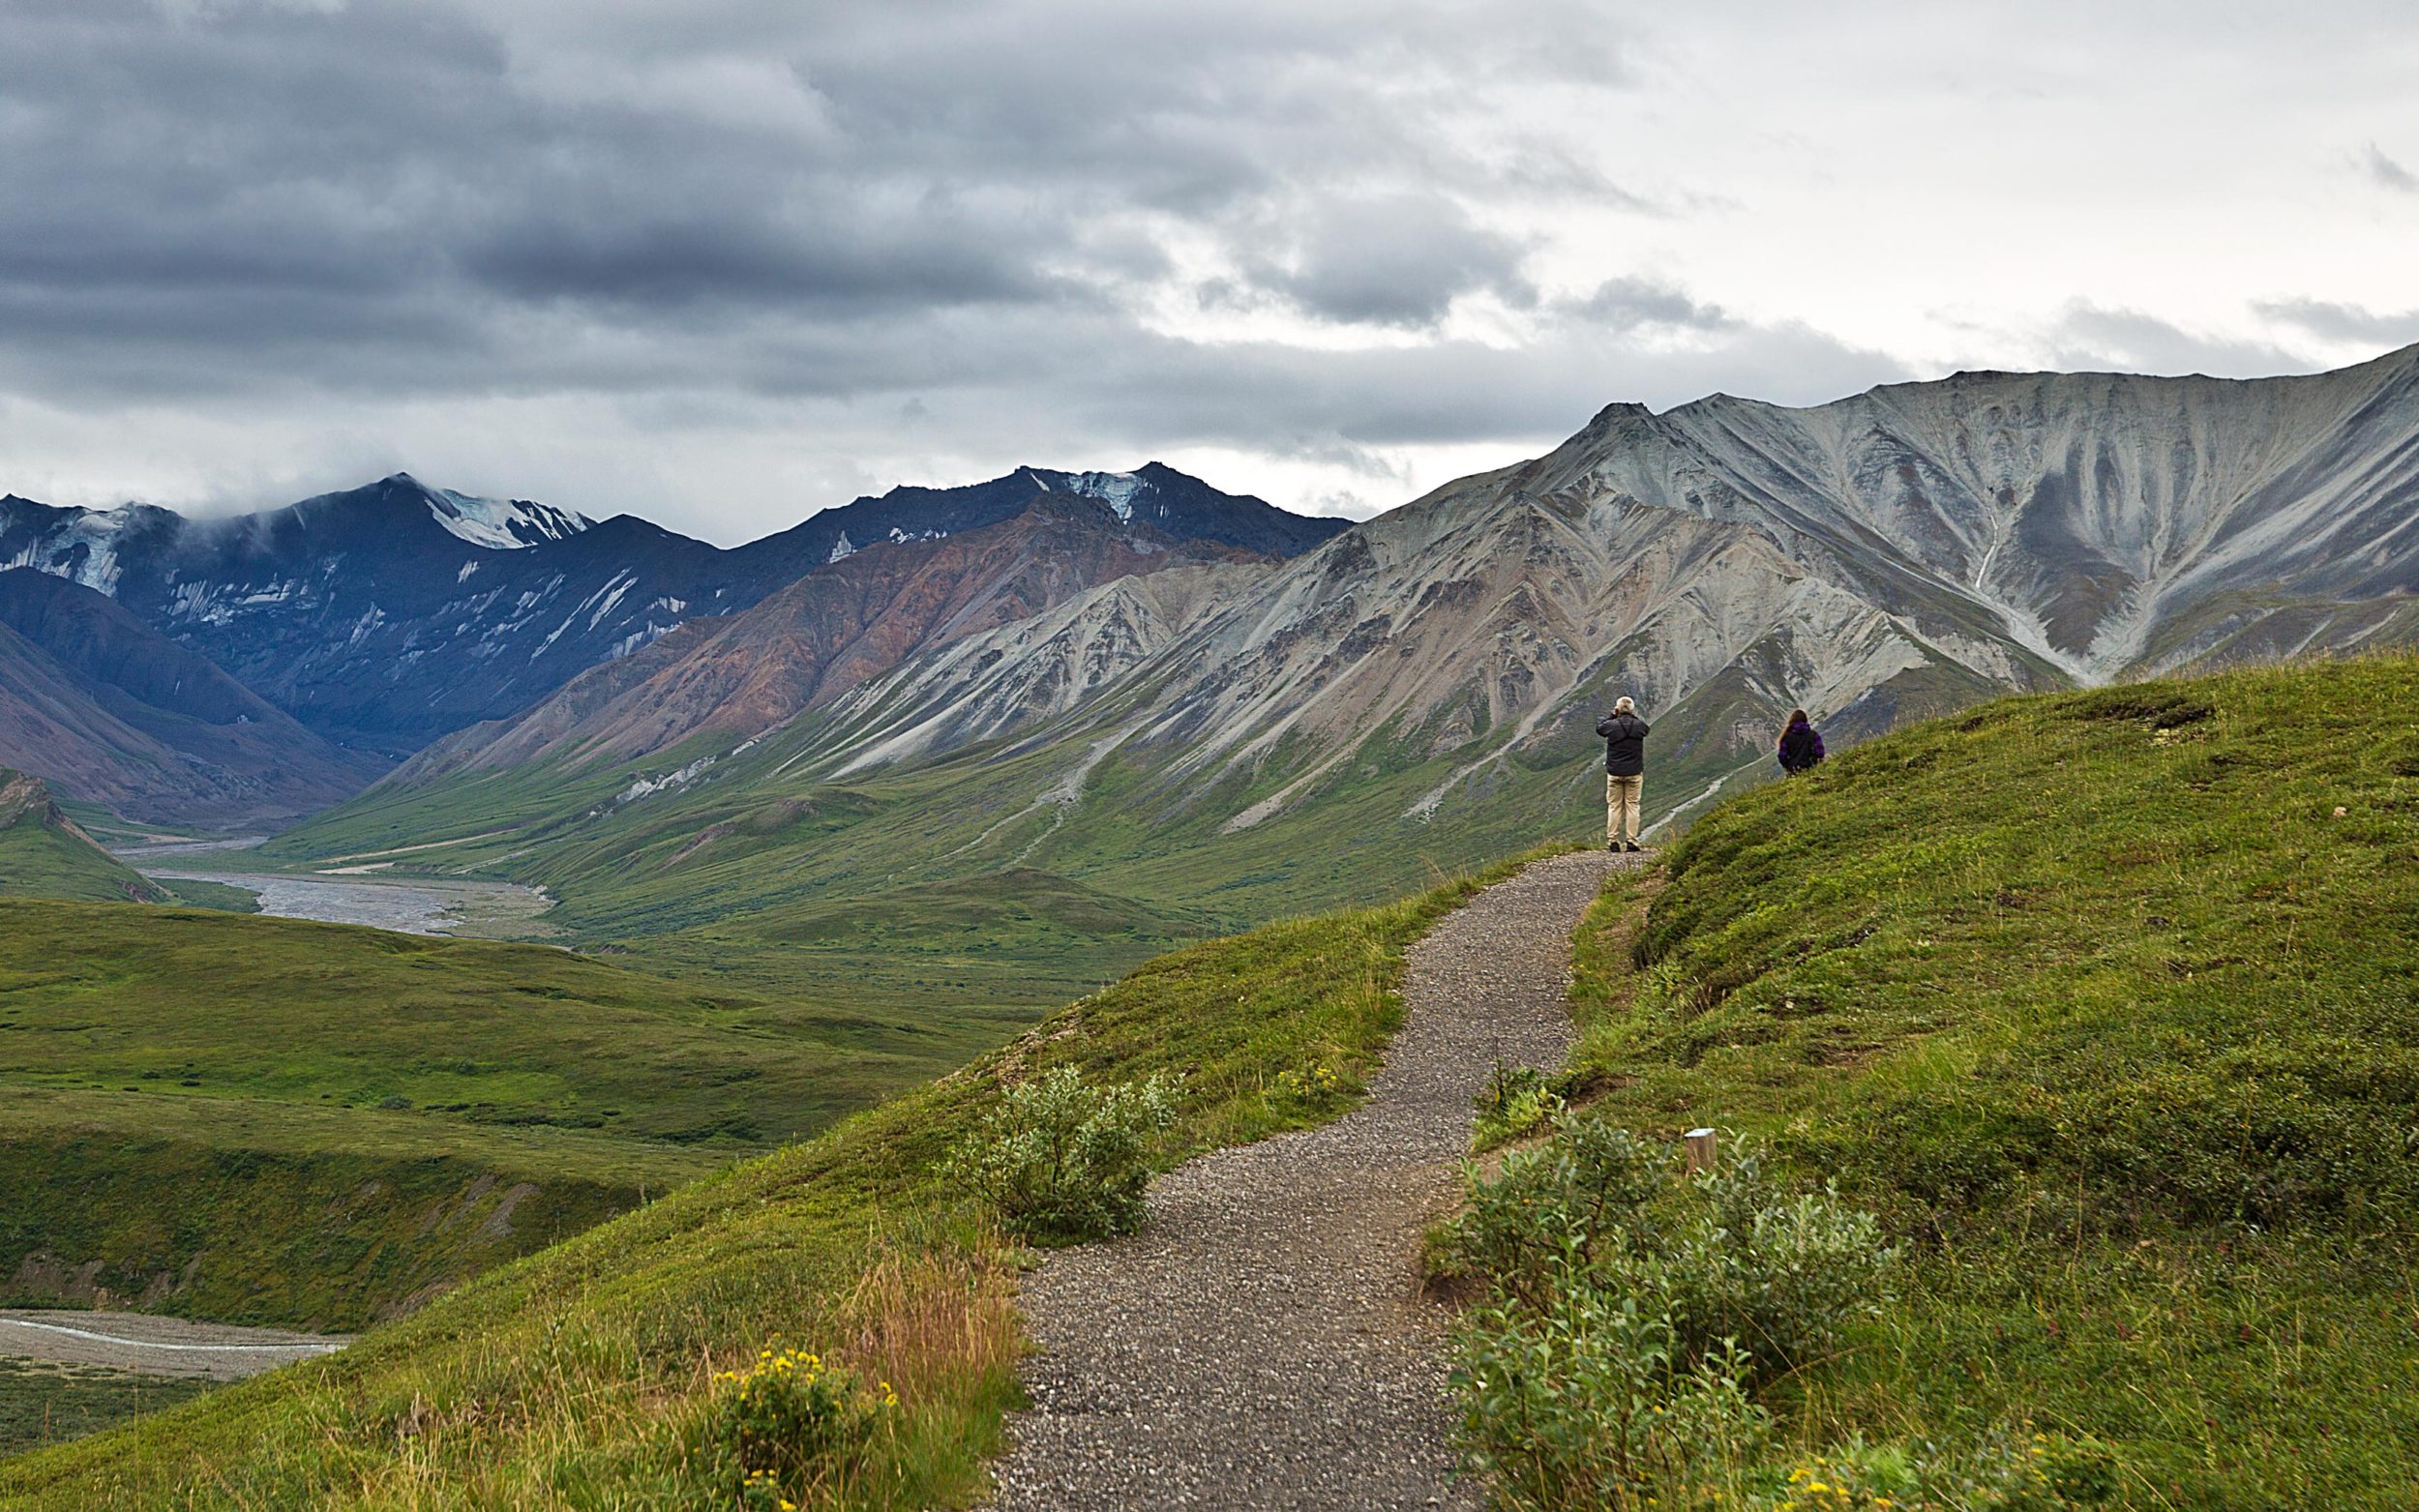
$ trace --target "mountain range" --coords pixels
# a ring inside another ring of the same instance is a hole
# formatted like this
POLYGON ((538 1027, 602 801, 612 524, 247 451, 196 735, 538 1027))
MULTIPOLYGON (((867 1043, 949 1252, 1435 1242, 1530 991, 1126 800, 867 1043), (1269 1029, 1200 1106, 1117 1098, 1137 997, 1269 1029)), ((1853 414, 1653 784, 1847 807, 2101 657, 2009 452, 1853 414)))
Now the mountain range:
MULTIPOLYGON (((1092 556, 1065 529, 1041 548, 1048 584, 1002 562, 994 617, 1036 608, 1090 582, 1211 551, 1239 558, 1299 550, 1347 523, 1295 516, 1152 463, 1126 473, 1027 469, 964 489, 902 488, 818 514, 791 529, 728 551, 626 516, 599 522, 565 508, 434 489, 403 474, 258 515, 200 520, 140 504, 100 512, 0 498, 0 575, 12 579, 20 638, 0 642, 0 756, 45 774, 65 791, 156 822, 242 823, 289 819, 345 797, 396 761, 470 724, 512 716, 592 669, 612 684, 663 664, 652 643, 682 626, 689 638, 820 572, 856 582, 902 545, 929 546, 964 559, 947 542, 1053 509, 1090 518, 1108 550, 1092 556), (99 666, 24 636, 30 615, 55 627, 76 618, 82 642, 110 641, 99 666), (159 708, 144 687, 183 689, 159 708)), ((897 632, 895 620, 850 655, 859 667, 897 632)), ((984 612, 965 605, 960 624, 978 629, 984 612)))
MULTIPOLYGON (((1756 774, 1778 715, 1803 703, 1843 740, 2004 691, 2094 682, 2231 661, 2351 649, 2419 637, 2419 347, 2331 374, 2255 380, 1973 371, 1798 409, 1717 396, 1661 413, 1616 403, 1544 458, 1463 479, 1364 524, 1302 519, 1152 464, 1129 473, 1018 471, 962 489, 895 489, 728 551, 641 522, 432 489, 404 476, 238 520, 195 521, 139 507, 99 514, 0 500, 0 557, 84 584, 353 755, 411 759, 331 823, 374 811, 385 828, 433 825, 498 774, 545 771, 560 802, 522 799, 514 812, 555 827, 603 826, 639 800, 672 830, 682 788, 808 802, 817 790, 1035 772, 1015 822, 933 863, 932 876, 1077 846, 1098 785, 1116 795, 1112 828, 1144 807, 1172 845, 1247 855, 1240 839, 1349 809, 1357 833, 1403 854, 1493 843, 1585 815, 1593 716, 1619 691, 1639 697, 1658 726, 1650 807, 1669 815, 1756 774)), ((1324 843, 1311 872, 1343 867, 1324 843)))
POLYGON ((203 657, 168 639, 106 595, 66 578, 19 567, 0 572, 0 763, 40 774, 71 796, 105 805, 138 822, 229 826, 288 822, 352 795, 387 768, 382 759, 334 747, 203 657))
POLYGON ((0 497, 0 567, 31 567, 105 593, 162 634, 212 662, 332 742, 397 759, 465 725, 511 715, 589 667, 629 654, 686 621, 742 610, 808 573, 878 543, 935 540, 1014 518, 1045 494, 1083 496, 1175 540, 1204 539, 1256 552, 1298 551, 1346 523, 1293 516, 1153 463, 1129 473, 1068 473, 1030 468, 963 489, 902 488, 816 514, 797 526, 735 548, 722 549, 628 516, 593 522, 575 511, 525 501, 485 499, 427 486, 404 473, 265 513, 203 520, 142 505, 100 512, 0 497))
POLYGON ((1429 865, 1472 860, 1596 822, 1595 719, 1619 693, 1636 696, 1655 723, 1648 808, 1668 818, 1766 773, 1780 716, 1803 704, 1838 744, 1994 694, 2419 640, 2419 347, 2335 373, 2248 381, 2095 374, 1964 373, 1798 410, 1719 396, 1660 414, 1615 404, 1544 458, 1459 481, 1290 557, 1180 561, 1019 603, 1032 611, 897 640, 836 678, 795 631, 828 620, 832 581, 654 647, 645 663, 575 682, 513 719, 462 735, 280 844, 292 855, 439 842, 451 866, 542 878, 597 930, 642 930, 721 910, 770 929, 783 908, 1021 867, 1157 905, 1207 906, 1232 922, 1395 890, 1429 865))

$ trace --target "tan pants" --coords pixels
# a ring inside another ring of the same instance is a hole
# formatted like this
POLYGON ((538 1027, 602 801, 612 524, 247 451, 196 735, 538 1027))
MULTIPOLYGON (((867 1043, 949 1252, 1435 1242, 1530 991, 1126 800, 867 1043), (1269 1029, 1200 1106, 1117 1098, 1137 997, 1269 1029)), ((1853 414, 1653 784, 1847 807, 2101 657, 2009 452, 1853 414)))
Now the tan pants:
POLYGON ((1632 844, 1637 842, 1641 823, 1643 776, 1617 776, 1607 775, 1606 790, 1608 845, 1625 842, 1632 844))

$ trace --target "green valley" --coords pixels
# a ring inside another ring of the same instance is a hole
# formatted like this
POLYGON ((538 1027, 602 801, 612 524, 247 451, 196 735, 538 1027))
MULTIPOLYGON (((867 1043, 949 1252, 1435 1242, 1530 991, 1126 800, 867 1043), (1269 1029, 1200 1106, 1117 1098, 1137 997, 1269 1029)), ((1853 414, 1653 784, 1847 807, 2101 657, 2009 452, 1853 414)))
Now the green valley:
POLYGON ((746 1153, 812 1135, 848 1113, 948 1069, 1013 1033, 1030 1015, 971 1009, 940 1022, 691 986, 545 946, 434 939, 346 927, 130 905, 0 901, 0 1271, 14 1302, 119 1299, 230 1321, 343 1328, 393 1313, 473 1272, 569 1233, 746 1153))
POLYGON ((127 1452, 133 1429, 0 1462, 0 1500, 31 1509, 133 1506, 383 1505, 437 1498, 450 1507, 512 1507, 535 1503, 699 1505, 718 1495, 685 1448, 715 1395, 713 1374, 777 1343, 833 1351, 895 1383, 904 1407, 867 1468, 832 1493, 843 1505, 959 1505, 973 1492, 1014 1389, 1016 1327, 1005 1285, 1016 1257, 941 1174, 941 1160, 997 1100, 1000 1078, 1068 1064, 1113 1079, 1182 1074, 1181 1108, 1165 1159, 1317 1121, 1334 1109, 1306 1110, 1280 1089, 1279 1073, 1326 1065, 1354 1086, 1371 1070, 1399 1007, 1393 994, 1405 947, 1485 877, 1454 881, 1389 907, 1290 923, 1176 952, 1053 1015, 1006 1049, 791 1148, 735 1166, 598 1228, 472 1280, 334 1357, 231 1386, 142 1424, 140 1466, 127 1452))
MULTIPOLYGON (((1808 1475, 1892 1497, 2038 1443, 2064 1468, 2048 1506, 2390 1505, 2419 1449, 2411 1435, 2412 1127, 2419 968, 2419 660, 2386 658, 2007 700, 1902 731, 1708 813, 1655 873, 1616 882, 1583 927, 1574 1001, 1584 1036, 1563 1085, 1583 1112, 1659 1141, 1704 1121, 1877 1215, 1901 1257, 1891 1287, 1840 1353, 1753 1389, 1778 1431, 1724 1472, 1724 1505, 1779 1506, 1808 1475)), ((1456 881, 1400 905, 1290 923, 1176 952, 1049 1017, 1008 1048, 796 1147, 749 1161, 456 1289, 344 1353, 165 1412, 144 1428, 152 1491, 199 1507, 295 1501, 385 1505, 441 1486, 450 1506, 697 1498, 685 1451, 714 1398, 708 1368, 778 1343, 826 1351, 901 1384, 903 1416, 826 1502, 837 1507, 956 1504, 971 1494, 1011 1394, 1016 1327, 1003 1287, 1016 1255, 949 1184, 941 1163, 1011 1079, 1065 1063, 1116 1081, 1186 1070, 1170 1158, 1327 1116, 1289 1100, 1281 1074, 1325 1066, 1356 1087, 1386 1039, 1404 947, 1474 885, 1456 881)), ((37 1507, 137 1503, 113 1434, 0 1466, 0 1492, 37 1507)), ((882 927, 849 910, 777 944, 791 950, 882 927)), ((598 1131, 519 1127, 514 1137, 599 1139, 598 1131)))

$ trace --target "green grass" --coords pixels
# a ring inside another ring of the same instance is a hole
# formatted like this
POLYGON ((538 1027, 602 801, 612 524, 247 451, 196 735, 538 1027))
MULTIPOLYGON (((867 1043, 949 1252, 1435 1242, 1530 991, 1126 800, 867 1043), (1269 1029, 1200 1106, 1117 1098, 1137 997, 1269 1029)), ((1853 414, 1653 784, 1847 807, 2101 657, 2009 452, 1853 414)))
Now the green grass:
POLYGON ((119 862, 57 811, 41 781, 0 766, 0 897, 31 897, 87 901, 162 902, 167 897, 165 890, 119 862))
POLYGON ((417 937, 354 928, 133 905, 0 900, 0 1271, 23 1296, 131 1302, 236 1321, 353 1326, 740 1156, 809 1135, 1005 1040, 1033 1016, 971 1010, 928 1022, 688 985, 549 947, 417 937))
POLYGON ((1280 1072, 1325 1064, 1358 1086, 1401 1012, 1394 992, 1405 947, 1483 880, 1472 877, 1383 908, 1284 924, 1172 953, 1061 1011, 970 1069, 849 1120, 816 1141, 737 1166, 460 1288, 340 1355, 227 1388, 144 1423, 138 1464, 127 1429, 0 1464, 0 1502, 31 1509, 109 1507, 693 1506, 718 1503, 677 1449, 711 1391, 710 1374, 775 1341, 841 1355, 900 1384, 905 1409, 861 1477, 835 1495, 840 1505, 901 1507, 965 1503, 1014 1392, 1015 1329, 1002 1270, 1011 1257, 938 1175, 940 1162, 995 1100, 1000 1080, 1068 1062, 1112 1081, 1180 1074, 1182 1109, 1166 1159, 1313 1121, 1273 1087, 1280 1072))
POLYGON ((2419 1450, 2419 660, 2385 658, 2005 701, 1894 735, 1708 814, 1670 853, 1660 896, 1608 895, 1583 929, 1575 998, 1587 1028, 1572 1075, 1602 1115, 1664 1137, 1700 1122, 1766 1141, 1783 1161, 1880 1214, 1911 1254, 1903 1295, 1842 1359, 1773 1388, 1792 1443, 1966 1441, 1999 1424, 2105 1439, 2123 1467, 2117 1505, 2142 1507, 2406 1506, 2419 1450))
POLYGON ((59 1365, 0 1357, 0 1457, 76 1438, 199 1396, 211 1387, 207 1380, 145 1376, 90 1367, 59 1365))

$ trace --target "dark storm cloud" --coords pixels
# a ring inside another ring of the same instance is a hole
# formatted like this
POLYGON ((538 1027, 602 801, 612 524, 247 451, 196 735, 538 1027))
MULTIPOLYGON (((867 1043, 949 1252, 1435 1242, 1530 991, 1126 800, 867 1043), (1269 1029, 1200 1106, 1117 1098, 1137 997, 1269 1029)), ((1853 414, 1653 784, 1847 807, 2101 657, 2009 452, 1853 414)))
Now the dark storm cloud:
POLYGON ((2388 155, 2374 141, 2367 146, 2362 162, 2363 168, 2372 181, 2387 189, 2404 193, 2419 193, 2419 176, 2388 155))
MULTIPOLYGON (((13 8, 0 22, 0 190, 13 228, 0 245, 0 332, 59 383, 171 394, 181 385, 380 382, 392 348, 431 384, 422 357, 434 344, 504 384, 624 382, 573 326, 647 346, 779 335, 808 358, 823 343, 816 329, 976 306, 1092 307, 1100 285, 1162 272, 1165 251, 1116 216, 1159 214, 1231 247, 1249 280, 1317 320, 1402 327, 1431 322, 1463 293, 1524 294, 1518 242, 1479 225, 1448 195, 1506 170, 1571 183, 1580 172, 1540 143, 1462 144, 1401 128, 1400 111, 1446 109, 1451 93, 1489 72, 1602 83, 1621 75, 1609 31, 1576 11, 1501 39, 1455 9, 1244 8, 1178 15, 1128 6, 946 5, 910 15, 863 7, 702 6, 677 26, 649 7, 453 9, 440 5, 107 4, 13 8), (534 324, 564 358, 557 372, 526 341, 534 324), (1290 243, 1280 260, 1265 254, 1272 226, 1290 243)), ((925 348, 921 359, 945 378, 950 356, 925 348)))
POLYGON ((1580 300, 1539 294, 1535 225, 1561 206, 1652 222, 1671 213, 1501 104, 1543 99, 1567 115, 1636 83, 1624 30, 1591 0, 1504 15, 1486 6, 1253 1, 1180 9, 1093 0, 939 0, 911 7, 646 0, 79 0, 0 5, 0 396, 104 417, 141 404, 349 425, 386 403, 604 400, 675 442, 736 413, 774 430, 782 404, 854 405, 955 435, 1041 417, 1114 455, 1133 445, 1219 445, 1392 467, 1370 448, 1536 437, 1578 423, 1610 396, 1668 400, 1726 384, 1805 400, 1904 372, 1897 363, 1788 324, 1756 324, 1649 277, 1617 277, 1580 300), (1448 332, 1473 307, 1541 322, 1541 341, 1483 342, 1448 332), (1280 321, 1293 338, 1180 335, 1169 310, 1280 321))
POLYGON ((1285 228, 1269 227, 1270 236, 1292 241, 1290 264, 1254 258, 1248 265, 1254 283, 1318 319, 1411 328, 1434 324, 1461 295, 1486 290, 1520 305, 1535 297, 1521 272, 1523 247, 1517 240, 1483 229, 1454 204, 1432 196, 1402 195, 1379 199, 1342 200, 1315 207, 1285 228))
POLYGON ((2068 308, 2055 332, 2057 364, 2069 369, 2243 377, 2311 370, 2316 366, 2302 356, 2264 342, 2208 338, 2139 311, 2105 308, 2081 301, 2068 308))
POLYGON ((1710 332, 1731 329, 1740 324, 1717 306, 1700 303, 1670 284, 1624 277, 1604 282, 1588 298, 1571 303, 1567 309, 1569 316, 1616 332, 1628 332, 1649 327, 1685 328, 1710 332))
POLYGON ((2394 313, 2374 311, 2358 306, 2303 299, 2260 302, 2253 307, 2263 317, 2301 329, 2327 341, 2345 343, 2381 343, 2397 347, 2419 341, 2419 310, 2394 313))

